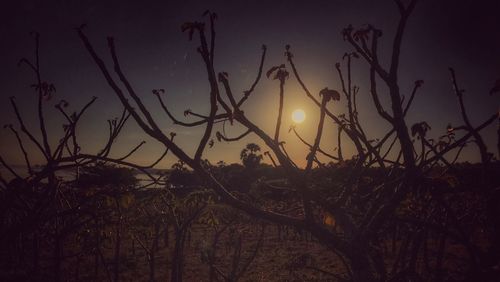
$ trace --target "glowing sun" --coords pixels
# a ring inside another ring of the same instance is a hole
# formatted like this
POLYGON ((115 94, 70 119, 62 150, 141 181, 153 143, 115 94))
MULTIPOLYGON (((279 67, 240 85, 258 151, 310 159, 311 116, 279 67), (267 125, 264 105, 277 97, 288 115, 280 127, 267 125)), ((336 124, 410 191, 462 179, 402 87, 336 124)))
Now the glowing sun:
POLYGON ((305 112, 301 109, 297 109, 292 112, 292 118, 293 122, 297 123, 301 123, 305 120, 306 116, 305 112))

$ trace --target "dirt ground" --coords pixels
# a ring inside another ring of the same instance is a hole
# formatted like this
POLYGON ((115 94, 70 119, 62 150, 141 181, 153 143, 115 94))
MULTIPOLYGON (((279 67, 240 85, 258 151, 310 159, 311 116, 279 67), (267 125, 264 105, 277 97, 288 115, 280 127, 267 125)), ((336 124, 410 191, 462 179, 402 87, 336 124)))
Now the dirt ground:
MULTIPOLYGON (((331 273, 338 275, 345 273, 345 269, 340 258, 307 236, 302 236, 291 230, 282 230, 280 235, 277 226, 268 225, 265 229, 262 244, 257 254, 240 281, 337 281, 331 273)), ((209 267, 202 259, 202 250, 212 241, 212 235, 203 224, 195 224, 192 229, 192 234, 186 239, 185 255, 184 281, 209 281, 209 267)), ((149 265, 146 251, 137 242, 133 244, 131 238, 127 237, 122 254, 120 281, 129 282, 149 281, 149 265)), ((173 250, 173 235, 170 231, 170 238, 168 247, 163 237, 159 243, 159 248, 156 258, 155 281, 169 281, 171 254, 173 250)), ((75 257, 72 263, 66 265, 66 273, 73 273, 72 277, 65 277, 65 281, 77 281, 73 274, 78 272, 80 281, 93 281, 94 269, 94 261, 87 255, 78 264, 75 257)), ((227 232, 222 236, 217 249, 216 267, 226 274, 230 271, 233 260, 234 249, 227 242, 227 232)), ((261 231, 260 226, 253 226, 247 228, 242 234, 242 258, 240 266, 244 264, 257 244, 261 231)), ((106 259, 106 264, 100 263, 99 276, 99 281, 106 281, 110 279, 104 267, 107 267, 112 277, 112 262, 113 252, 112 243, 110 240, 102 250, 106 259)))

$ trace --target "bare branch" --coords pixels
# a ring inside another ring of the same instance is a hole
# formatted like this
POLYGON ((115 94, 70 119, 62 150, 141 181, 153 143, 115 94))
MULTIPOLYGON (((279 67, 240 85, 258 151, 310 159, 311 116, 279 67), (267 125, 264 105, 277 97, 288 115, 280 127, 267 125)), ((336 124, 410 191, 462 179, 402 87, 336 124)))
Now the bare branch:
POLYGON ((122 71, 117 57, 116 50, 114 43, 114 39, 112 37, 108 37, 108 46, 114 63, 114 67, 115 71, 118 75, 122 83, 124 84, 127 91, 139 107, 139 108, 153 130, 160 131, 159 127, 157 125, 153 119, 151 115, 133 89, 128 80, 125 76, 122 71))
MULTIPOLYGON (((293 127, 291 129, 299 140, 304 144, 311 150, 312 149, 312 145, 310 144, 301 137, 296 130, 296 129, 297 128, 293 127)), ((338 158, 324 151, 319 147, 318 147, 317 151, 330 158, 334 160, 338 160, 338 158)))
POLYGON ((31 133, 26 127, 24 123, 21 115, 19 111, 15 102, 15 99, 12 95, 10 98, 11 104, 14 110, 21 129, 37 147, 47 160, 49 160, 49 156, 38 141, 31 133))
POLYGON ((402 42, 403 36, 409 16, 414 8, 416 4, 417 0, 411 0, 410 4, 405 8, 401 8, 402 4, 400 0, 396 0, 396 2, 400 8, 400 10, 403 9, 401 12, 401 16, 393 43, 391 61, 390 69, 389 74, 392 81, 397 81, 397 73, 399 65, 400 53, 402 42))
POLYGON ((256 79, 252 85, 249 90, 244 91, 244 95, 237 104, 238 108, 247 100, 250 95, 254 90, 260 79, 262 74, 263 66, 267 49, 266 45, 262 45, 262 53, 260 62, 258 72, 256 79))
POLYGON ((143 141, 142 141, 128 153, 124 156, 120 158, 118 158, 116 159, 120 161, 124 160, 129 157, 134 153, 147 142, 143 141))
POLYGON ((25 161, 26 165, 27 165, 28 172, 31 176, 33 173, 33 172, 29 159, 28 155, 24 146, 23 142, 18 133, 13 127, 13 126, 9 124, 7 127, 13 132, 16 138, 18 144, 23 154, 25 161))
POLYGON ((227 137, 219 132, 216 133, 216 136, 219 141, 223 140, 227 142, 231 142, 240 140, 252 132, 249 128, 248 130, 241 134, 235 137, 231 138, 232 137, 227 137))
MULTIPOLYGON (((205 117, 197 114, 193 114, 193 115, 198 116, 203 118, 204 119, 198 121, 189 123, 183 122, 175 118, 170 112, 166 106, 162 98, 161 97, 159 92, 154 92, 153 90, 153 93, 157 96, 159 101, 162 108, 169 117, 173 122, 175 124, 187 127, 192 127, 200 125, 207 123, 209 117, 205 117)), ((230 116, 226 113, 222 114, 220 114, 216 115, 215 119, 217 120, 229 117, 230 116)))
POLYGON ((468 117, 463 100, 463 94, 464 90, 460 89, 457 82, 455 73, 454 69, 450 67, 449 69, 451 77, 454 90, 459 102, 461 114, 466 126, 468 131, 471 132, 479 149, 481 157, 481 162, 485 163, 489 162, 489 156, 486 145, 485 145, 484 141, 478 131, 475 131, 468 117))
POLYGON ((134 108, 133 108, 125 97, 122 91, 115 82, 112 78, 103 61, 99 57, 92 46, 90 42, 84 33, 82 28, 78 28, 77 31, 81 40, 82 40, 87 50, 90 54, 96 63, 103 74, 107 82, 117 95, 122 103, 130 114, 132 115, 140 127, 149 135, 154 136, 156 132, 153 132, 153 129, 148 126, 137 113, 134 108))
POLYGON ((212 132, 213 127, 217 111, 217 99, 220 95, 217 82, 214 68, 213 64, 210 60, 209 56, 209 52, 203 27, 198 29, 200 38, 201 46, 198 50, 204 61, 208 75, 208 78, 210 86, 210 112, 205 131, 200 141, 197 149, 195 154, 194 161, 199 162, 202 156, 203 152, 212 132))
POLYGON ((409 100, 405 107, 403 112, 403 116, 407 116, 406 115, 414 99, 416 93, 418 89, 422 86, 423 82, 423 80, 417 80, 415 83, 414 87, 413 89, 409 100))
POLYGON ((106 79, 106 80, 128 112, 131 114, 134 119, 145 133, 156 139, 162 143, 166 146, 179 158, 190 165, 192 165, 193 161, 184 151, 177 146, 164 135, 160 131, 156 131, 149 127, 142 119, 135 110, 130 104, 123 94, 121 90, 114 81, 110 75, 103 61, 99 57, 96 53, 90 42, 86 36, 83 32, 82 28, 78 28, 77 31, 86 48, 96 63, 106 79))
POLYGON ((378 113, 382 117, 392 124, 393 120, 393 117, 388 114, 383 108, 381 104, 378 96, 376 80, 375 71, 374 67, 370 68, 370 84, 371 90, 370 92, 374 103, 378 113))
POLYGON ((307 175, 310 171, 312 167, 313 160, 317 150, 318 150, 322 135, 324 122, 326 115, 326 106, 327 102, 331 99, 326 95, 323 95, 321 106, 320 118, 319 120, 318 127, 314 143, 312 147, 310 152, 307 157, 307 162, 305 170, 305 172, 307 175))
POLYGON ((495 114, 490 117, 490 118, 474 129, 466 134, 464 136, 448 146, 436 155, 428 159, 423 163, 419 166, 424 167, 429 164, 440 158, 445 154, 464 143, 466 141, 476 133, 483 129, 489 125, 498 118, 499 114, 495 114))
POLYGON ((275 142, 279 142, 279 137, 281 122, 283 110, 284 94, 284 90, 285 78, 282 77, 278 80, 280 80, 280 85, 279 98, 278 117, 277 117, 275 133, 274 138, 275 142))
POLYGON ((4 160, 0 155, 0 164, 8 170, 15 178, 20 179, 22 178, 16 173, 16 171, 11 168, 4 160))

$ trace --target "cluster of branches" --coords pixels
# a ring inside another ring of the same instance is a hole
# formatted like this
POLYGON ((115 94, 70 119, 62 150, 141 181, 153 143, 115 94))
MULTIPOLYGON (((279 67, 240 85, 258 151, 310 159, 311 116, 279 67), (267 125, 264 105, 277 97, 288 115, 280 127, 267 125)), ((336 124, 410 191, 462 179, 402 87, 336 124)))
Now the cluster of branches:
POLYGON ((299 168, 287 154, 284 145, 280 140, 280 130, 284 99, 284 86, 289 75, 285 64, 270 68, 267 74, 279 82, 279 100, 278 115, 274 134, 268 134, 246 116, 243 110, 244 104, 254 91, 262 76, 266 53, 264 45, 256 80, 240 99, 234 95, 227 72, 216 72, 214 65, 216 31, 215 27, 216 15, 210 12, 205 13, 208 18, 208 24, 201 22, 190 22, 183 25, 182 30, 189 32, 190 41, 196 33, 199 38, 200 45, 197 49, 206 68, 209 85, 209 115, 203 115, 189 111, 185 114, 199 118, 194 122, 183 122, 173 116, 162 97, 164 90, 153 90, 166 114, 177 124, 184 126, 205 126, 204 133, 192 158, 182 148, 167 138, 133 89, 120 67, 113 38, 108 38, 108 47, 114 63, 114 68, 126 90, 137 106, 132 105, 97 53, 82 29, 78 29, 79 36, 111 87, 143 131, 165 145, 177 157, 188 165, 202 178, 230 205, 259 218, 281 224, 290 225, 310 232, 328 247, 345 257, 354 280, 372 280, 374 275, 384 281, 387 274, 380 256, 373 246, 369 244, 384 224, 393 214, 410 192, 420 189, 430 169, 441 163, 450 168, 463 147, 472 138, 478 145, 483 163, 488 163, 491 159, 479 131, 498 119, 498 113, 493 114, 479 126, 473 126, 470 122, 463 102, 462 91, 458 88, 454 71, 450 69, 457 98, 465 125, 451 129, 437 142, 426 139, 426 133, 430 127, 424 122, 414 124, 409 132, 405 117, 423 81, 416 81, 408 101, 404 101, 398 79, 399 61, 403 36, 408 19, 416 4, 414 0, 406 4, 401 1, 395 1, 400 13, 400 18, 393 41, 389 67, 384 67, 378 56, 378 42, 382 35, 381 31, 370 25, 356 30, 350 26, 343 30, 343 38, 353 47, 354 52, 346 53, 347 79, 340 64, 335 65, 342 84, 342 92, 347 102, 347 115, 336 115, 327 109, 328 102, 341 99, 340 93, 326 88, 321 91, 319 99, 308 90, 297 69, 290 46, 286 46, 285 57, 294 75, 308 97, 318 106, 320 118, 314 140, 310 143, 300 136, 295 128, 291 128, 310 150, 305 168, 299 168), (215 123, 227 121, 241 124, 247 130, 235 137, 228 137, 225 133, 215 132, 216 138, 229 142, 239 140, 252 133, 258 136, 269 148, 273 163, 284 169, 292 190, 299 195, 303 210, 303 217, 296 217, 257 207, 233 194, 202 166, 201 159, 213 133, 215 123), (328 117, 337 125, 339 134, 345 133, 355 146, 357 152, 352 173, 336 199, 328 201, 314 191, 311 173, 314 163, 323 166, 316 156, 321 153, 335 161, 342 161, 341 144, 338 144, 338 156, 330 155, 320 148, 324 125, 328 117), (374 141, 367 136, 359 120, 356 101, 359 90, 351 81, 351 61, 360 57, 367 63, 370 70, 370 93, 379 115, 392 127, 382 138, 374 141), (390 180, 378 184, 369 195, 372 201, 362 215, 352 217, 350 204, 365 169, 376 164, 392 173, 390 180), (330 230, 317 217, 320 210, 327 210, 337 219, 341 232, 330 230), (388 90, 390 112, 380 101, 377 83, 384 82, 388 90), (411 136, 417 137, 421 143, 421 151, 417 153, 411 136), (390 151, 399 148, 398 157, 394 160, 387 158, 390 151), (446 154, 458 148, 458 154, 451 163, 446 154), (455 133, 459 128, 465 132, 460 138, 455 138, 455 133), (389 146, 385 146, 393 135, 395 135, 389 146), (395 173, 395 168, 403 168, 395 173))
MULTIPOLYGON (((80 148, 76 140, 76 124, 84 112, 96 99, 91 100, 79 113, 69 115, 64 111, 65 101, 56 107, 67 119, 64 136, 54 151, 49 145, 43 115, 43 99, 50 96, 55 89, 40 78, 40 70, 37 59, 34 64, 27 60, 21 60, 32 68, 38 77, 35 87, 39 95, 39 118, 43 142, 38 141, 24 125, 15 102, 11 99, 22 130, 43 154, 47 162, 42 174, 32 171, 24 146, 16 130, 9 126, 18 139, 29 170, 36 180, 48 175, 49 186, 55 187, 55 169, 76 167, 100 160, 129 166, 146 171, 147 167, 136 165, 125 160, 144 144, 138 145, 122 158, 109 158, 111 148, 126 121, 131 117, 146 134, 165 146, 164 153, 151 166, 157 164, 168 151, 188 166, 227 204, 259 219, 307 231, 345 262, 346 278, 356 281, 386 280, 406 273, 417 274, 415 269, 422 238, 417 236, 411 243, 413 247, 413 258, 389 272, 378 240, 387 224, 399 216, 401 207, 409 200, 422 204, 422 197, 430 197, 429 201, 436 205, 435 210, 445 209, 450 223, 432 224, 422 216, 432 214, 427 209, 413 215, 409 221, 422 233, 432 232, 458 238, 469 251, 471 271, 483 272, 490 267, 483 259, 481 251, 462 230, 460 223, 442 195, 442 185, 429 175, 438 169, 442 175, 452 169, 464 146, 471 142, 477 143, 485 172, 492 164, 493 158, 479 132, 499 119, 498 113, 494 113, 478 125, 471 124, 463 99, 463 90, 459 88, 454 69, 450 69, 453 89, 458 100, 464 125, 449 128, 437 141, 427 137, 430 126, 424 121, 408 126, 406 117, 418 92, 423 85, 422 79, 416 81, 407 101, 401 90, 398 74, 403 37, 407 23, 417 1, 394 0, 400 14, 387 66, 379 58, 378 44, 383 32, 370 24, 358 29, 349 26, 341 32, 344 39, 354 49, 344 55, 345 69, 339 62, 335 65, 341 84, 341 91, 324 88, 316 97, 302 79, 289 44, 285 48, 285 64, 271 67, 265 75, 279 82, 279 105, 274 133, 266 133, 244 113, 243 108, 262 78, 267 50, 263 45, 257 77, 252 85, 238 98, 233 91, 228 73, 216 71, 214 65, 216 50, 216 14, 209 11, 205 12, 206 22, 186 22, 182 27, 182 32, 188 32, 190 40, 198 36, 199 45, 197 49, 207 73, 209 85, 209 114, 200 114, 187 110, 184 115, 196 117, 196 121, 188 122, 179 120, 169 111, 164 89, 152 89, 165 113, 175 124, 186 127, 204 126, 204 131, 192 157, 173 140, 175 135, 162 130, 122 69, 113 38, 109 36, 107 43, 117 80, 86 35, 84 26, 77 28, 78 35, 110 87, 124 107, 121 119, 109 122, 109 140, 100 152, 93 155, 80 153, 80 148), (213 144, 213 135, 220 141, 233 142, 254 133, 270 149, 266 154, 274 165, 281 168, 286 176, 289 190, 294 192, 302 210, 300 215, 284 213, 257 205, 235 193, 206 167, 202 153, 213 144), (288 68, 301 86, 306 96, 318 106, 319 118, 316 134, 311 141, 300 135, 296 128, 290 128, 309 151, 304 168, 300 168, 289 156, 280 137, 286 83, 290 75, 288 68), (381 138, 371 139, 363 128, 357 106, 360 88, 354 85, 351 78, 352 64, 357 59, 363 60, 369 69, 370 79, 369 92, 378 114, 391 127, 381 138), (314 176, 315 166, 325 170, 330 166, 319 159, 320 154, 336 165, 347 163, 350 172, 341 184, 324 188, 337 191, 326 197, 314 176), (338 131, 337 155, 333 154, 321 147, 324 127, 327 122, 334 124, 338 131), (245 132, 232 137, 223 132, 215 132, 216 123, 240 124, 245 132), (343 133, 354 145, 356 153, 348 163, 343 156, 341 140, 343 133), (371 167, 380 167, 385 177, 381 180, 366 184, 363 180, 371 167), (338 115, 329 110, 329 104, 342 99, 346 101, 346 113, 338 115), (324 214, 335 219, 335 228, 325 223, 324 214), (380 93, 379 82, 385 85, 388 93, 380 93), (389 103, 384 106, 380 95, 387 95, 389 103), (392 151, 396 152, 397 158, 389 158, 392 151), (354 205, 361 200, 362 205, 354 205)), ((23 179, 1 159, 3 165, 18 179, 23 179)), ((494 191, 491 183, 482 181, 487 191, 494 191)), ((3 185, 8 188, 9 184, 2 178, 3 185)), ((36 181, 26 177, 23 181, 36 181)))
MULTIPOLYGON (((29 276, 38 277, 41 273, 40 258, 44 241, 52 241, 54 248, 54 259, 53 273, 56 280, 61 278, 61 268, 64 257, 60 254, 64 240, 91 222, 98 222, 98 217, 88 206, 89 199, 66 188, 80 182, 82 168, 109 163, 117 165, 131 167, 144 173, 150 180, 143 187, 164 183, 161 178, 150 173, 149 169, 158 164, 168 153, 168 149, 156 160, 149 165, 140 166, 127 160, 146 143, 141 142, 124 155, 119 157, 110 157, 113 147, 130 117, 129 113, 124 108, 119 117, 107 121, 108 129, 108 138, 100 149, 95 153, 85 153, 80 145, 78 127, 91 106, 95 104, 97 98, 93 97, 81 108, 73 112, 68 111, 69 104, 65 99, 54 104, 55 109, 64 119, 62 136, 57 137, 52 134, 46 118, 48 107, 54 99, 56 88, 53 84, 44 80, 40 63, 39 43, 41 38, 38 33, 32 32, 35 47, 33 60, 22 58, 19 62, 19 66, 27 66, 33 73, 36 81, 30 86, 36 93, 37 108, 36 113, 38 133, 26 121, 26 116, 19 107, 15 97, 10 97, 10 102, 18 125, 4 124, 4 129, 12 134, 20 150, 24 166, 12 166, 0 155, 0 164, 10 176, 0 175, 0 199, 2 203, 0 227, 2 269, 8 269, 18 260, 25 261, 24 242, 31 241, 32 262, 29 276), (74 181, 63 176, 73 170, 76 176, 74 181), (20 246, 11 243, 20 242, 20 246), (74 197, 82 197, 75 201, 74 197), (58 140, 55 145, 53 140, 58 140)), ((174 139, 176 133, 170 133, 170 140, 174 139)), ((117 180, 112 178, 107 181, 117 180)))
MULTIPOLYGON (((49 186, 54 187, 56 179, 54 174, 58 171, 67 170, 99 162, 128 166, 136 169, 147 175, 151 181, 150 185, 157 183, 161 180, 154 177, 147 170, 154 167, 168 154, 168 147, 155 161, 148 165, 137 165, 127 160, 147 142, 142 141, 122 157, 111 157, 110 153, 119 136, 131 115, 125 107, 118 118, 107 120, 108 130, 108 137, 102 148, 95 153, 83 153, 78 138, 77 129, 84 115, 97 100, 95 96, 80 109, 70 113, 68 112, 69 102, 63 99, 54 105, 55 109, 62 115, 65 121, 62 125, 63 135, 55 146, 51 145, 45 119, 45 113, 47 105, 54 95, 56 91, 54 84, 43 80, 39 60, 39 33, 32 32, 35 42, 35 57, 34 61, 24 58, 19 61, 19 65, 27 65, 33 72, 35 76, 35 81, 31 86, 37 93, 37 116, 41 135, 39 138, 27 125, 14 96, 9 97, 19 126, 7 123, 3 128, 8 130, 14 135, 21 150, 27 172, 21 173, 12 167, 0 156, 0 162, 11 175, 8 179, 26 182, 29 187, 32 183, 37 183, 44 179, 49 179, 49 186), (43 158, 42 171, 35 171, 26 148, 31 145, 43 158), (26 140, 31 144, 25 145, 26 140)), ((0 175, 0 181, 6 188, 8 183, 6 179, 0 175)), ((168 138, 172 141, 177 134, 170 132, 168 138)))

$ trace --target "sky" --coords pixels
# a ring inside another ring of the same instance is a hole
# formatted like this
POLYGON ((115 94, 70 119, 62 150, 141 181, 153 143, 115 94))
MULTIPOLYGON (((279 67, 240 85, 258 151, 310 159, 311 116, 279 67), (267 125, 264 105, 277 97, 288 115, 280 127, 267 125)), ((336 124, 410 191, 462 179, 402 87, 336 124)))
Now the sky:
MULTIPOLYGON (((341 90, 334 66, 336 62, 342 62, 342 54, 353 49, 342 39, 341 30, 349 24, 358 27, 370 23, 383 30, 380 46, 382 63, 387 66, 387 57, 399 15, 392 0, 269 1, 255 0, 244 1, 200 0, 174 1, 29 0, 12 3, 0 12, 0 121, 4 124, 17 124, 8 97, 15 96, 27 124, 39 137, 36 115, 36 93, 29 87, 36 79, 26 66, 17 66, 20 58, 33 58, 33 38, 28 34, 35 29, 40 33, 40 59, 42 78, 56 86, 57 91, 50 101, 45 102, 49 133, 53 146, 62 135, 63 119, 53 106, 62 99, 69 101, 69 111, 79 110, 93 95, 99 98, 84 117, 78 129, 78 136, 84 152, 95 153, 105 144, 107 131, 106 120, 119 116, 122 107, 73 29, 85 22, 86 33, 105 62, 112 67, 106 45, 106 36, 115 37, 118 54, 125 73, 164 131, 177 133, 176 142, 192 156, 205 127, 187 128, 175 126, 161 110, 151 89, 165 88, 168 107, 180 120, 189 121, 194 119, 182 116, 185 109, 204 114, 208 112, 209 88, 201 57, 196 51, 199 43, 181 32, 181 25, 188 21, 203 21, 202 13, 208 9, 218 14, 215 66, 217 72, 228 71, 234 94, 241 95, 252 83, 257 73, 262 43, 269 47, 264 69, 287 62, 283 55, 285 45, 290 44, 303 79, 314 95, 325 87, 341 90)), ((488 92, 500 75, 500 1, 492 0, 462 1, 440 0, 420 0, 409 21, 402 48, 400 86, 403 94, 409 96, 414 80, 423 79, 425 83, 408 115, 408 126, 425 120, 433 127, 429 135, 436 137, 444 134, 447 123, 462 124, 447 67, 455 67, 460 87, 466 90, 464 97, 472 123, 477 125, 499 109, 498 95, 490 96, 488 92)), ((292 123, 291 112, 299 108, 306 112, 306 121, 296 128, 309 142, 313 141, 319 115, 318 108, 307 99, 295 79, 291 78, 285 84, 285 108, 281 135, 292 158, 303 165, 308 150, 287 130, 292 123)), ((250 119, 272 136, 277 115, 278 95, 278 82, 264 77, 243 109, 250 119)), ((380 138, 389 127, 377 114, 369 95, 367 63, 357 59, 353 68, 353 82, 360 87, 359 102, 360 119, 370 138, 380 138)), ((140 164, 150 164, 163 152, 162 146, 144 134, 133 121, 128 123, 111 155, 122 156, 144 139, 148 143, 129 159, 140 164)), ((266 149, 262 141, 252 134, 241 141, 232 143, 218 142, 203 155, 214 163, 220 160, 230 163, 239 161, 239 153, 246 143, 254 142, 266 149)), ((22 164, 22 155, 13 136, 3 129, 0 140, 0 154, 9 164, 22 164)), ((328 120, 321 146, 325 151, 334 152, 336 145, 336 126, 328 120)), ((491 152, 496 152, 496 127, 492 126, 481 132, 491 152)), ((462 160, 477 161, 479 156, 475 146, 468 146, 462 160)), ((330 105, 331 111, 338 114, 345 112, 345 100, 330 105)), ((242 127, 226 125, 228 136, 235 136, 244 131, 242 127)), ((170 167, 177 159, 170 155, 158 165, 162 168, 170 167)), ((41 161, 41 156, 29 147, 30 155, 36 163, 41 161)), ((346 156, 354 152, 352 146, 344 142, 346 156)))

